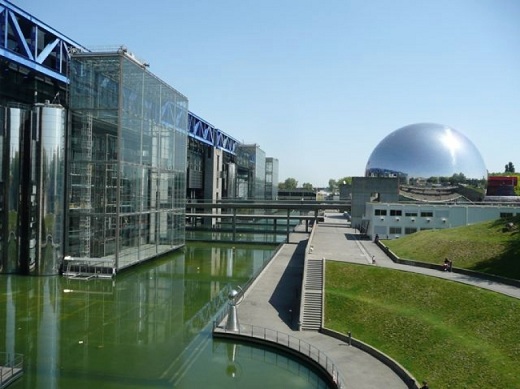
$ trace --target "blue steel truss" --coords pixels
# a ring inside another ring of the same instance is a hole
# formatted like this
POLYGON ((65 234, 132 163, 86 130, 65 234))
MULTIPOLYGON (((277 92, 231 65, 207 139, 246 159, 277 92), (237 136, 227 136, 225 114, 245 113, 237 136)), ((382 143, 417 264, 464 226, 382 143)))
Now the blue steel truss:
POLYGON ((202 119, 191 112, 189 112, 188 121, 188 131, 189 135, 205 144, 212 146, 215 144, 214 138, 214 132, 215 128, 210 124, 202 119))
MULTIPOLYGON (((0 56, 6 59, 65 83, 69 83, 67 70, 71 52, 91 52, 87 49, 6 0, 0 0, 0 56)), ((190 112, 188 119, 189 136, 195 138, 204 143, 235 155, 238 141, 194 114, 190 112)))
POLYGON ((236 148, 239 143, 239 142, 222 131, 218 129, 216 129, 216 142, 215 147, 216 147, 223 150, 228 152, 234 155, 236 155, 236 148))
POLYGON ((83 47, 8 1, 0 0, 0 56, 62 82, 68 83, 67 68, 69 57, 71 51, 90 51, 83 47))
POLYGON ((234 155, 236 155, 236 148, 239 142, 222 131, 191 112, 189 112, 188 128, 189 136, 190 136, 206 144, 225 151, 234 155))

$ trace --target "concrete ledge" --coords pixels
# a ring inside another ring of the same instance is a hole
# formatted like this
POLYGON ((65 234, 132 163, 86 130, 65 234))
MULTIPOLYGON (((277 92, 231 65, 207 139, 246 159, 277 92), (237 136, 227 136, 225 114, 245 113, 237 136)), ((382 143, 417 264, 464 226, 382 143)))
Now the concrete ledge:
POLYGON ((396 361, 387 355, 375 348, 361 341, 338 332, 323 327, 319 330, 322 333, 340 340, 369 354, 386 365, 396 373, 410 389, 418 389, 419 385, 413 376, 402 366, 396 361))
MULTIPOLYGON (((520 280, 511 279, 506 277, 488 274, 467 269, 453 267, 452 272, 455 273, 462 274, 481 279, 500 283, 516 287, 520 287, 520 280)), ((413 260, 400 258, 379 240, 376 243, 379 248, 395 263, 407 265, 438 270, 443 272, 443 266, 439 264, 435 264, 413 260)))

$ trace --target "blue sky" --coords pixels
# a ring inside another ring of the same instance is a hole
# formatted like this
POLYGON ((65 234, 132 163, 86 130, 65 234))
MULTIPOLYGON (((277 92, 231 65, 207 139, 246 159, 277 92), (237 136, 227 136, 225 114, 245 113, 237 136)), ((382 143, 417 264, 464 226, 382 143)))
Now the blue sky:
POLYGON ((241 142, 259 144, 266 154, 279 159, 281 182, 289 177, 316 186, 326 186, 330 178, 336 179, 346 176, 362 176, 370 153, 386 135, 403 126, 418 122, 433 122, 451 126, 468 137, 479 149, 489 172, 501 172, 510 160, 520 172, 519 144, 520 130, 520 1, 514 0, 385 0, 328 0, 318 1, 296 0, 150 0, 143 2, 115 0, 20 0, 13 3, 82 45, 92 48, 125 45, 137 56, 150 63, 150 71, 188 97, 190 110, 241 142))

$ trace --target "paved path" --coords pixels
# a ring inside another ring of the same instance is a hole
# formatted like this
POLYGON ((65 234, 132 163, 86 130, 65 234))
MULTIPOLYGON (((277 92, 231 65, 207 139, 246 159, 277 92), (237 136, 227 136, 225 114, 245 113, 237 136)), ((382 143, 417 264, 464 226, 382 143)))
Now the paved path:
MULTIPOLYGON (((347 388, 360 389, 378 388, 395 389, 407 388, 406 384, 392 370, 377 359, 362 351, 339 340, 315 331, 298 331, 298 323, 301 283, 303 271, 305 249, 309 235, 301 231, 290 234, 290 242, 283 247, 245 294, 244 299, 237 309, 240 323, 255 325, 282 332, 300 339, 316 347, 333 360, 343 378, 347 388)), ((387 257, 376 244, 368 240, 362 240, 355 230, 351 228, 341 214, 326 214, 324 223, 318 224, 312 239, 312 253, 308 254, 308 258, 321 258, 365 264, 372 266, 372 255, 376 260, 376 266, 382 266, 399 270, 410 271, 453 280, 493 290, 520 298, 520 289, 494 282, 481 280, 455 273, 445 273, 437 270, 396 264, 387 257)), ((420 380, 424 377, 415 377, 420 380)))
POLYGON ((356 230, 349 227, 341 214, 328 214, 324 223, 319 224, 312 241, 313 251, 309 258, 324 258, 339 261, 367 264, 371 264, 373 255, 377 266, 418 273, 450 280, 467 284, 487 289, 513 297, 520 299, 520 288, 498 282, 477 278, 454 272, 445 272, 433 269, 394 263, 375 243, 369 240, 364 240, 357 234, 356 230))

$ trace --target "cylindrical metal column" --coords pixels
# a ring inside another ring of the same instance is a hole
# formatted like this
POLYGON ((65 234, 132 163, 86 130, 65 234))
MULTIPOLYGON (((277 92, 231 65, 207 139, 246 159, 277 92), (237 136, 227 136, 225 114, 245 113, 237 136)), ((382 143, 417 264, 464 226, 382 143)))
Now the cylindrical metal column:
POLYGON ((21 108, 9 107, 0 109, 0 163, 0 237, 0 274, 17 273, 21 271, 19 258, 19 251, 21 242, 20 229, 23 207, 21 203, 21 175, 23 171, 23 146, 22 142, 24 131, 29 122, 29 111, 21 108))
POLYGON ((30 194, 27 198, 29 211, 27 223, 25 225, 29 247, 28 253, 21 260, 30 274, 39 275, 54 275, 59 273, 61 263, 63 255, 64 215, 65 191, 65 133, 66 113, 62 105, 47 104, 37 104, 33 107, 31 137, 25 141, 31 141, 30 168, 24 180, 25 190, 30 194))

